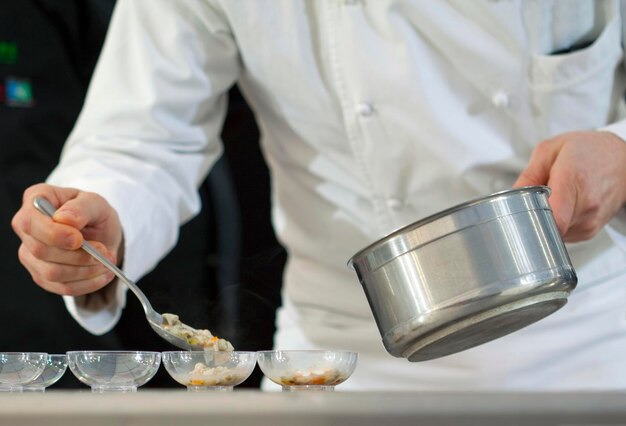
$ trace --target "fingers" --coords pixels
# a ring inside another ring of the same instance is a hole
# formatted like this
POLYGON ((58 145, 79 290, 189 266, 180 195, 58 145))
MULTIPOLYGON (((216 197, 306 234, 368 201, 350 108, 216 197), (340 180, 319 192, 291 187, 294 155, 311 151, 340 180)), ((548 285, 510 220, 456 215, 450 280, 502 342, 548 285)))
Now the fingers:
MULTIPOLYGON (((34 281, 43 288, 58 294, 76 296, 95 291, 112 281, 115 277, 107 268, 83 250, 65 250, 45 245, 31 238, 26 238, 18 250, 18 256, 20 261, 30 273, 34 281)), ((113 257, 101 243, 92 242, 95 248, 109 259, 113 257)))
POLYGON ((45 261, 34 255, 38 251, 34 252, 22 244, 18 251, 18 258, 30 273, 33 281, 46 290, 62 295, 73 296, 78 296, 98 290, 113 280, 115 276, 101 264, 93 261, 85 262, 80 261, 85 255, 90 256, 81 250, 70 253, 62 252, 54 248, 46 248, 45 261), (61 258, 63 263, 52 262, 48 259, 57 257, 61 258), (76 258, 75 264, 66 263, 68 258, 76 258))
POLYGON ((558 166, 558 160, 563 141, 559 139, 553 139, 541 142, 534 149, 528 164, 515 182, 514 187, 545 185, 551 187, 551 195, 549 200, 557 226, 561 235, 566 235, 570 225, 574 212, 575 203, 577 192, 575 187, 570 180, 567 179, 567 174, 559 173, 558 166))
POLYGON ((79 193, 74 197, 69 199, 62 203, 55 213, 53 218, 57 223, 65 224, 78 229, 84 229, 87 225, 96 226, 108 217, 102 213, 107 211, 108 204, 100 197, 92 193, 79 193))
POLYGON ((23 230, 16 230, 20 235, 24 241, 31 241, 35 239, 39 242, 44 244, 66 250, 75 250, 79 249, 83 241, 83 237, 79 230, 71 226, 59 223, 37 211, 24 217, 26 222, 23 227, 28 229, 28 232, 23 232, 23 230))
POLYGON ((72 266, 93 265, 98 264, 97 260, 81 249, 65 248, 59 246, 51 245, 41 240, 37 240, 29 235, 25 235, 22 239, 23 248, 29 252, 34 258, 53 263, 60 263, 72 266))
MULTIPOLYGON (((569 179, 569 174, 555 171, 548 180, 547 184, 551 189, 551 193, 549 201, 558 230, 567 242, 576 236, 567 234, 571 228, 579 195, 575 180, 569 179)), ((557 170, 559 166, 555 166, 557 170)))
POLYGON ((38 184, 27 189, 24 193, 22 206, 12 219, 12 226, 17 235, 23 240, 29 236, 46 244, 56 246, 67 249, 75 249, 79 248, 83 238, 78 229, 72 227, 57 223, 42 213, 36 210, 33 205, 33 201, 36 196, 42 196, 46 198, 51 202, 53 206, 57 206, 64 200, 76 195, 77 191, 73 189, 60 189, 44 184, 38 184))
POLYGON ((559 230, 565 241, 570 242, 588 240, 595 236, 623 207, 626 201, 626 142, 609 132, 581 131, 562 134, 537 145, 526 168, 520 175, 514 186, 547 185, 553 190, 549 200, 559 230))
POLYGON ((47 291, 66 296, 79 296, 97 291, 113 280, 114 274, 101 265, 77 266, 69 266, 62 264, 43 261, 34 257, 31 252, 22 245, 18 251, 18 255, 21 262, 31 274, 33 281, 38 285, 47 291))
POLYGON ((527 167, 523 170, 514 184, 515 188, 526 186, 547 185, 550 178, 552 166, 559 153, 562 142, 555 140, 547 140, 538 144, 533 151, 527 167))
POLYGON ((12 220, 11 225, 22 241, 18 254, 20 260, 29 272, 36 283, 46 290, 63 295, 81 295, 98 290, 114 279, 114 274, 80 248, 83 241, 91 236, 96 240, 91 242, 97 250, 114 263, 122 240, 121 227, 116 213, 103 198, 95 194, 83 192, 69 188, 62 188, 40 183, 29 188, 24 193, 23 204, 12 220), (48 199, 57 209, 53 219, 35 209, 33 199, 37 196, 42 196, 48 199))

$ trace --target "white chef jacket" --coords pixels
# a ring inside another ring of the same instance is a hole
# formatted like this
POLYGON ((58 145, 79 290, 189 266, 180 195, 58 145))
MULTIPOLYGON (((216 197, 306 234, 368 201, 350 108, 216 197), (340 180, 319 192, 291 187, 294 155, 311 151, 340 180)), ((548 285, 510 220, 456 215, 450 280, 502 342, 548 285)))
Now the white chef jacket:
MULTIPOLYGON (((124 270, 134 280, 151 270, 176 242, 179 225, 200 211, 196 187, 221 153, 220 130, 226 110, 226 91, 237 81, 254 111, 262 133, 261 146, 271 172, 274 228, 288 255, 274 347, 282 349, 332 348, 358 350, 361 358, 353 377, 338 389, 502 389, 533 390, 626 389, 626 253, 618 244, 619 231, 603 231, 591 241, 568 246, 580 282, 566 306, 551 316, 511 335, 457 354, 418 364, 387 355, 360 284, 345 262, 360 249, 400 227, 458 203, 510 187, 538 141, 565 131, 606 128, 625 138, 622 30, 619 1, 570 1, 222 0, 119 0, 81 116, 48 182, 101 193, 119 213, 125 236, 124 270)), ((96 334, 109 330, 118 319, 125 300, 124 286, 110 285, 100 298, 65 298, 69 311, 85 328, 96 334)))

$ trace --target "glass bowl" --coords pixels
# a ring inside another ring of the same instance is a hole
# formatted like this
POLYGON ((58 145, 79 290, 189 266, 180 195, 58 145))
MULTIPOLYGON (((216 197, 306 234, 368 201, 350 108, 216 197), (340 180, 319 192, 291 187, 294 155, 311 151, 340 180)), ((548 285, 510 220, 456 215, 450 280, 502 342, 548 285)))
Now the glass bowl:
POLYGON ((161 353, 148 351, 69 351, 67 355, 68 365, 73 374, 82 382, 90 387, 94 393, 116 392, 136 392, 137 388, 148 382, 157 373, 161 360, 161 353))
POLYGON ((43 392, 48 387, 57 382, 67 370, 67 356, 64 354, 49 354, 47 357, 47 361, 43 372, 32 381, 23 386, 23 391, 28 391, 43 392))
POLYGON ((37 352, 0 352, 0 391, 6 391, 21 392, 24 385, 33 380, 43 372, 46 364, 48 354, 37 352))
POLYGON ((275 383, 282 386, 283 391, 316 390, 333 391, 335 387, 348 379, 355 369, 358 356, 357 352, 328 350, 275 350, 258 352, 258 364, 265 376, 275 383))
POLYGON ((163 364, 166 370, 175 381, 187 387, 187 391, 203 391, 207 390, 232 391, 234 386, 239 385, 249 377, 253 371, 256 364, 256 353, 243 351, 168 351, 163 353, 163 364))

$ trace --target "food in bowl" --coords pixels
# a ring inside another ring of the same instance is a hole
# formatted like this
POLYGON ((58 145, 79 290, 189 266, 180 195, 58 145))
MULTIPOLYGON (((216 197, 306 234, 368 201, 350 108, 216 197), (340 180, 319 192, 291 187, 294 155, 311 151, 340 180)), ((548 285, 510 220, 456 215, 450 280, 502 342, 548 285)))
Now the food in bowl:
POLYGON ((163 363, 170 376, 177 382, 187 387, 188 391, 223 390, 231 390, 249 377, 256 364, 256 353, 243 351, 205 351, 171 351, 163 352, 163 363))
POLYGON ((231 368, 220 366, 214 367, 210 367, 203 363, 197 363, 194 368, 187 377, 184 384, 187 386, 233 386, 244 381, 248 376, 247 372, 239 371, 235 368, 231 368))
POLYGON ((272 351, 258 351, 258 364, 264 375, 273 382, 281 386, 284 391, 314 390, 331 391, 338 385, 348 380, 356 367, 358 356, 356 352, 340 350, 272 350, 272 351))
POLYGON ((325 369, 319 369, 297 370, 283 376, 279 377, 281 384, 287 386, 335 386, 345 381, 350 376, 335 368, 327 368, 325 369))

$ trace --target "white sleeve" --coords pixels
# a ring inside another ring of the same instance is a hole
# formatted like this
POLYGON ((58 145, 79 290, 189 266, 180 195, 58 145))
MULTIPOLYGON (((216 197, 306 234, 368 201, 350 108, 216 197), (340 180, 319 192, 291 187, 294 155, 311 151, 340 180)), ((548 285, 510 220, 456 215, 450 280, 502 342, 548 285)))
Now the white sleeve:
POLYGON ((101 335, 109 331, 119 320, 121 316, 121 311, 125 305, 126 287, 117 280, 97 292, 77 297, 63 296, 66 307, 69 312, 83 328, 96 335, 101 335))
MULTIPOLYGON (((181 0, 118 0, 103 49, 88 91, 84 107, 63 151, 59 165, 48 178, 48 183, 100 193, 117 210, 124 230, 125 248, 124 271, 132 280, 137 280, 155 267, 159 260, 175 245, 180 225, 199 212, 200 204, 197 188, 221 153, 220 133, 226 110, 226 93, 236 80, 240 71, 238 51, 229 27, 219 8, 209 1, 181 0)), ((104 290, 101 297, 64 298, 68 309, 81 325, 95 333, 104 333, 114 326, 124 305, 125 287, 104 290)))
MULTIPOLYGON (((609 235, 617 245, 626 251, 626 205, 618 213, 609 223, 606 228, 609 235)), ((626 142, 626 93, 621 96, 618 102, 618 121, 604 127, 598 130, 606 131, 614 134, 626 142)), ((626 2, 622 0, 620 3, 622 26, 622 50, 626 50, 626 2)), ((622 64, 622 73, 626 65, 622 64)))

